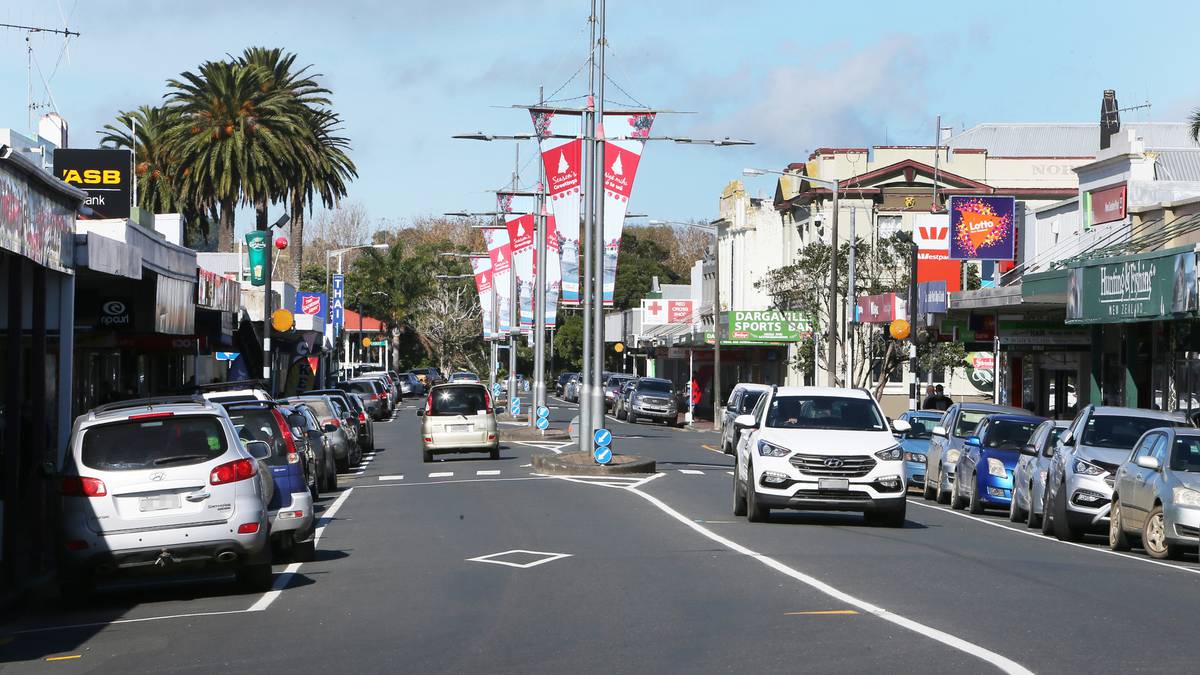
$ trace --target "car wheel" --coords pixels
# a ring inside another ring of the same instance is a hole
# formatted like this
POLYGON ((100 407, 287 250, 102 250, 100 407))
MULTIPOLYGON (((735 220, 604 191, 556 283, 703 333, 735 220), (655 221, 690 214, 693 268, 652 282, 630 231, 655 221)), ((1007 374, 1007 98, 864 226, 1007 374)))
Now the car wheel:
POLYGON ((952 499, 951 494, 943 488, 945 475, 944 470, 939 470, 939 475, 938 484, 936 490, 936 502, 943 505, 950 504, 952 499))
POLYGON ((885 510, 865 513, 868 524, 885 527, 900 528, 904 527, 906 516, 906 508, 907 500, 902 500, 899 506, 885 510))
POLYGON ((74 570, 69 572, 64 571, 60 573, 57 584, 62 601, 69 605, 78 605, 87 601, 95 592, 95 575, 89 570, 74 570))
POLYGON ((971 478, 972 482, 972 491, 969 500, 969 512, 976 515, 982 514, 984 511, 984 505, 980 499, 979 490, 979 486, 977 480, 977 474, 973 473, 971 478))
POLYGON ((1131 548, 1128 536, 1125 532, 1123 526, 1121 508, 1119 500, 1114 498, 1110 514, 1110 523, 1108 537, 1109 548, 1114 551, 1127 551, 1131 548))
POLYGON ((1055 536, 1061 541, 1078 542, 1082 537, 1082 533, 1072 526, 1068 518, 1066 502, 1066 489, 1065 485, 1060 485, 1055 501, 1054 518, 1054 528, 1055 536))
POLYGON ((1143 528, 1142 541, 1143 547, 1152 558, 1159 559, 1177 559, 1180 554, 1180 546, 1168 542, 1164 513, 1161 505, 1156 505, 1149 515, 1143 528))
POLYGON ((925 483, 923 487, 922 494, 923 498, 928 501, 932 501, 937 499, 937 486, 931 484, 931 478, 927 469, 926 474, 925 483))
POLYGON ((432 451, 428 450, 423 450, 423 462, 428 463, 433 461, 433 455, 432 451))
POLYGON ((291 553, 294 562, 311 562, 315 556, 315 537, 306 542, 297 542, 293 541, 291 553))
POLYGON ((273 580, 273 573, 271 563, 263 564, 249 564, 241 566, 236 573, 236 578, 239 585, 252 592, 264 592, 271 588, 273 580))
POLYGON ((951 491, 950 504, 952 509, 957 510, 962 510, 966 505, 966 499, 960 496, 961 476, 958 476, 951 491))
POLYGON ((1050 536, 1054 534, 1054 528, 1053 515, 1048 502, 1049 495, 1048 488, 1044 487, 1042 503, 1042 518, 1040 525, 1042 534, 1046 536, 1050 536))
POLYGON ((1019 501, 1016 494, 1016 490, 1014 488, 1010 504, 1009 521, 1015 523, 1022 522, 1026 519, 1025 511, 1019 507, 1019 501))
POLYGON ((338 478, 337 473, 334 467, 330 467, 326 475, 325 490, 328 492, 332 492, 338 490, 338 478))
POLYGON ((497 447, 490 450, 489 454, 491 460, 500 460, 500 452, 498 447, 497 447))
POLYGON ((349 469, 349 456, 345 459, 335 459, 335 463, 336 469, 338 473, 346 473, 349 469))
POLYGON ((733 488, 734 495, 733 512, 735 516, 740 517, 747 515, 747 499, 743 485, 737 474, 737 465, 735 461, 733 480, 733 488))
POLYGON ((627 413, 626 419, 629 424, 638 424, 638 417, 632 410, 627 413))
POLYGON ((757 492, 751 484, 753 480, 753 468, 752 463, 747 465, 747 484, 746 488, 747 498, 747 515, 748 521, 757 523, 767 521, 770 513, 770 509, 760 504, 757 498, 757 492))
POLYGON ((356 467, 362 464, 362 452, 360 448, 356 445, 353 451, 353 455, 351 461, 352 466, 356 467))

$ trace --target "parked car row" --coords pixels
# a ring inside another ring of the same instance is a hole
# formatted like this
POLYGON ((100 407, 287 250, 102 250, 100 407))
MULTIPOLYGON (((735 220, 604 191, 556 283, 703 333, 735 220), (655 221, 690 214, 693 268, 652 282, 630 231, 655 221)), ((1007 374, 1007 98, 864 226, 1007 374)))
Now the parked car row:
POLYGON ((249 589, 260 591, 271 587, 273 557, 283 555, 297 561, 311 560, 315 552, 315 500, 338 487, 338 473, 360 463, 363 452, 374 447, 372 422, 361 394, 335 389, 275 400, 254 381, 202 387, 196 395, 140 399, 99 406, 76 419, 64 462, 58 474, 62 506, 60 585, 65 598, 77 600, 90 594, 97 580, 109 576, 228 568, 249 589))
POLYGON ((915 422, 941 414, 914 410, 902 416, 912 425, 900 435, 907 459, 925 454, 924 466, 910 467, 910 483, 920 487, 924 497, 978 514, 989 508, 1007 509, 1009 519, 1065 541, 1079 541, 1089 534, 1107 535, 1112 550, 1125 551, 1138 544, 1154 559, 1176 558, 1185 550, 1196 550, 1200 539, 1200 431, 1181 413, 1108 406, 1086 405, 1071 422, 1042 419, 1017 409, 987 404, 969 403, 952 405, 932 428, 923 454, 915 422), (926 480, 911 472, 920 469, 926 480))

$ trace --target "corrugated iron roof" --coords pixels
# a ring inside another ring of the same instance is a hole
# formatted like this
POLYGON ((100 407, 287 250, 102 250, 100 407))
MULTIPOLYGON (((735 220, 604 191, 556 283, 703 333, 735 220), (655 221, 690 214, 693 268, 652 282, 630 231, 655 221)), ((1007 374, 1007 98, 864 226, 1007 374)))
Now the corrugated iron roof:
MULTIPOLYGON (((992 157, 1094 157, 1099 151, 1099 123, 984 123, 976 126, 950 138, 947 143, 952 149, 965 148, 983 148, 992 157)), ((1185 123, 1129 123, 1122 125, 1122 130, 1134 129, 1147 148, 1198 148, 1190 134, 1190 126, 1185 123)))
POLYGON ((1189 150, 1173 149, 1156 151, 1155 170, 1156 179, 1166 181, 1200 181, 1200 149, 1189 150))

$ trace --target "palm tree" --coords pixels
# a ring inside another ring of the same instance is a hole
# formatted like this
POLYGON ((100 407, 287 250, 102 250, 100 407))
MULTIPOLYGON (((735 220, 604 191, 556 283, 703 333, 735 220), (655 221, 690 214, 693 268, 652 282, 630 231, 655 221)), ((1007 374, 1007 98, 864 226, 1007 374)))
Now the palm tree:
POLYGON ((178 210, 177 197, 172 181, 174 171, 165 137, 170 122, 168 112, 162 107, 143 105, 132 111, 123 111, 118 114, 115 124, 105 124, 101 132, 101 147, 128 149, 132 151, 136 162, 135 171, 138 189, 138 207, 154 213, 164 213, 178 210))
POLYGON ((219 210, 219 250, 233 251, 234 208, 240 202, 255 206, 260 228, 265 228, 267 205, 285 195, 290 171, 311 135, 290 92, 274 87, 270 73, 264 68, 236 62, 210 61, 202 64, 196 73, 189 71, 168 82, 167 106, 172 122, 166 138, 178 168, 178 198, 184 202, 219 210))
POLYGON ((1198 143, 1200 143, 1200 107, 1193 109, 1190 118, 1190 132, 1194 140, 1198 143))
POLYGON ((309 74, 310 65, 295 71, 296 55, 284 53, 282 49, 254 47, 246 49, 238 60, 242 64, 258 66, 266 70, 273 87, 290 93, 308 131, 304 137, 295 139, 297 144, 286 190, 291 219, 289 236, 292 261, 292 278, 299 280, 303 266, 305 209, 311 212, 314 195, 327 208, 333 208, 346 193, 346 181, 357 176, 355 166, 346 153, 349 149, 349 140, 337 135, 341 117, 328 108, 330 90, 317 84, 309 74))

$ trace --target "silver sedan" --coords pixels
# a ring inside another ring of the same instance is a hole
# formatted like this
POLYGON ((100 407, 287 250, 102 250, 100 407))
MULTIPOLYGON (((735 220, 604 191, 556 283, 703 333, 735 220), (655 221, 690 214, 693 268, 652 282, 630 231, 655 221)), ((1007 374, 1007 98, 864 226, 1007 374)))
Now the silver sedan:
POLYGON ((1128 550, 1135 539, 1139 539, 1147 554, 1158 559, 1177 559, 1185 549, 1195 551, 1200 533, 1200 430, 1164 427, 1148 431, 1139 440, 1128 460, 1122 464, 1116 472, 1109 526, 1109 545, 1114 550, 1128 550))

